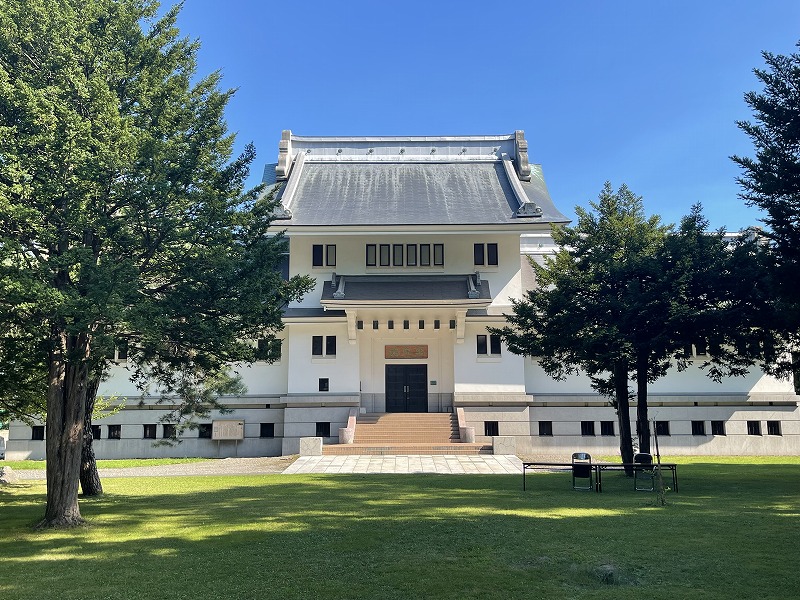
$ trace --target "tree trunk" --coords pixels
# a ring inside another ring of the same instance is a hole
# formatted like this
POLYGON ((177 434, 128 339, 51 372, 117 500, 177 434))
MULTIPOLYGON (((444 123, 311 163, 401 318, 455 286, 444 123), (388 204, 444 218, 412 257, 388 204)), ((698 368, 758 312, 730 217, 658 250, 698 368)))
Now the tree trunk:
MULTIPOLYGON (((627 362, 621 360, 615 362, 613 375, 618 418, 620 432, 620 450, 621 458, 623 463, 633 463, 633 451, 630 418, 630 411, 628 389, 628 382, 627 378, 628 374, 627 362)), ((626 467, 625 472, 627 476, 633 476, 633 471, 631 467, 626 467)))
POLYGON ((794 393, 800 395, 800 352, 795 351, 791 353, 792 369, 794 393))
POLYGON ((80 485, 83 496, 96 496, 104 494, 96 463, 93 447, 92 416, 100 381, 99 377, 92 377, 87 385, 86 404, 84 420, 83 437, 80 470, 80 485))
POLYGON ((637 387, 637 429, 639 440, 639 452, 650 454, 650 434, 648 414, 648 381, 649 359, 646 353, 640 353, 637 357, 636 373, 637 387))
POLYGON ((57 347, 50 355, 49 381, 47 400, 46 437, 46 457, 47 503, 44 519, 39 523, 38 527, 71 527, 83 523, 78 504, 78 487, 88 372, 86 359, 89 351, 89 336, 85 334, 70 336, 62 330, 56 330, 53 337, 57 347))

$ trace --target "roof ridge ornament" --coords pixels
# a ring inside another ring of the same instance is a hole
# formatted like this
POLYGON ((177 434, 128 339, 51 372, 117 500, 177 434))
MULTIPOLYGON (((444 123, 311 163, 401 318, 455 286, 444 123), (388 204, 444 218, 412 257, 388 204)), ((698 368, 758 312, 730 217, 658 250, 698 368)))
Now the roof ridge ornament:
POLYGON ((528 156, 528 143, 525 139, 523 129, 515 131, 516 169, 520 179, 524 181, 531 181, 531 168, 528 156))

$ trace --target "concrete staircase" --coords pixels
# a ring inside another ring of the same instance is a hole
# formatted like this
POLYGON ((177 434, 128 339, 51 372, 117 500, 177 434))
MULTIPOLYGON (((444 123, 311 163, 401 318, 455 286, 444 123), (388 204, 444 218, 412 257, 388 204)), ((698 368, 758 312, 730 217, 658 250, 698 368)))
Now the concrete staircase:
POLYGON ((456 415, 449 413, 374 413, 359 415, 357 419, 353 444, 323 445, 323 455, 467 455, 492 454, 491 445, 461 443, 456 415))

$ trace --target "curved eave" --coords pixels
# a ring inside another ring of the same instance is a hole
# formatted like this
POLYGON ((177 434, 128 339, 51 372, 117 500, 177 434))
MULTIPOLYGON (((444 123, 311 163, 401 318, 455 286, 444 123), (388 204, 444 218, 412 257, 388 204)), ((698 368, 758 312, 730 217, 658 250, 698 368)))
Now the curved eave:
POLYGON ((344 300, 322 300, 321 305, 326 309, 350 310, 370 308, 376 309, 395 308, 442 308, 467 310, 474 309, 486 308, 492 303, 492 299, 482 299, 468 300, 464 299, 454 300, 422 300, 418 299, 400 300, 388 300, 384 301, 372 300, 344 300))

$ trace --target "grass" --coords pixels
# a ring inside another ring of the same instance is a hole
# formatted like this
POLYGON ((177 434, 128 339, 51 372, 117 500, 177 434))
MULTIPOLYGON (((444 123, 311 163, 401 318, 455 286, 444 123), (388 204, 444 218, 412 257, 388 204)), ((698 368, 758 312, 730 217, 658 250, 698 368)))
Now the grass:
MULTIPOLYGON (((199 458, 156 458, 152 459, 121 459, 97 460, 98 468, 117 468, 140 467, 163 465, 202 462, 211 459, 199 458)), ((45 470, 46 466, 46 461, 42 460, 32 460, 12 461, 0 460, 0 467, 10 467, 15 470, 45 470)))
POLYGON ((707 599, 796 597, 800 574, 791 564, 800 534, 800 459, 789 457, 761 463, 736 463, 721 459, 679 457, 680 494, 668 493, 666 507, 656 507, 654 494, 633 491, 631 480, 616 472, 604 475, 604 494, 572 491, 567 473, 529 473, 529 490, 523 493, 520 476, 354 475, 282 475, 104 479, 105 497, 82 501, 82 512, 91 524, 71 531, 33 531, 30 527, 43 513, 44 485, 36 481, 0 489, 0 596, 4 598, 314 598, 522 598, 707 599))

